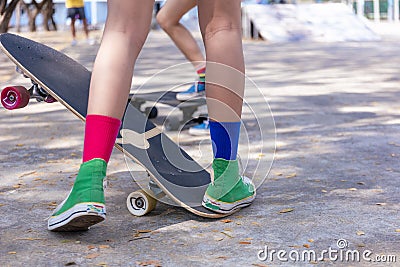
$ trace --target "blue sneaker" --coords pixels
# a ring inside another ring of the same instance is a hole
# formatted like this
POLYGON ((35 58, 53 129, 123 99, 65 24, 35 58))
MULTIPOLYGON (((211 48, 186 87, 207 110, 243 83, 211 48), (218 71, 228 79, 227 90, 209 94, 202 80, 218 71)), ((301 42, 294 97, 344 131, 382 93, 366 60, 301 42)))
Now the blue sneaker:
POLYGON ((188 133, 191 135, 198 136, 205 135, 209 135, 209 128, 210 130, 209 122, 210 121, 206 120, 204 122, 198 125, 194 126, 190 128, 189 129, 188 133))
POLYGON ((205 97, 205 83, 201 82, 196 82, 186 91, 181 92, 176 95, 177 100, 184 101, 194 98, 205 97))

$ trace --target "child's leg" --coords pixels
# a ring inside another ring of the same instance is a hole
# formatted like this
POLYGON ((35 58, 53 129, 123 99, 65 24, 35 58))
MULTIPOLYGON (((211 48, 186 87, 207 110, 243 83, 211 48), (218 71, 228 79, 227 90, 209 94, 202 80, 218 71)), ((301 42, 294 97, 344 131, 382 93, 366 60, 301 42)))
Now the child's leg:
POLYGON ((189 30, 184 27, 180 22, 183 15, 197 5, 196 0, 168 0, 161 9, 157 15, 157 20, 164 31, 168 34, 175 44, 185 56, 192 64, 199 76, 199 82, 194 84, 187 90, 176 95, 177 99, 183 101, 195 97, 204 96, 205 90, 205 59, 197 43, 189 30))
POLYGON ((191 9, 196 6, 196 0, 168 0, 163 6, 160 10, 157 15, 157 21, 163 30, 168 34, 175 44, 185 56, 195 67, 201 61, 205 61, 204 57, 200 49, 192 35, 180 22, 180 19, 191 9))
POLYGON ((203 201, 203 205, 218 212, 227 213, 250 204, 255 198, 255 189, 250 180, 239 176, 238 162, 236 158, 237 154, 244 89, 244 62, 242 46, 240 0, 202 0, 198 1, 200 25, 206 50, 207 67, 206 90, 207 100, 210 122, 210 130, 215 158, 213 163, 214 179, 207 191, 203 201))
POLYGON ((107 163, 111 153, 120 125, 122 116, 126 106, 135 62, 147 36, 151 20, 153 4, 153 0, 108 0, 108 15, 102 41, 94 66, 91 82, 88 107, 88 113, 86 121, 83 163, 80 169, 72 190, 66 199, 56 209, 48 222, 48 229, 56 231, 67 231, 86 230, 92 225, 105 219, 105 204, 103 188, 103 180, 106 174, 107 163))

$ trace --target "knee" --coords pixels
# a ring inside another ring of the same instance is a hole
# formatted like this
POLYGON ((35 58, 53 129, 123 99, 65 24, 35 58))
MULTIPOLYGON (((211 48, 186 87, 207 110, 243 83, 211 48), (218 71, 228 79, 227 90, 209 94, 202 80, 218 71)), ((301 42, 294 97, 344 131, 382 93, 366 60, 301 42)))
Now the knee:
POLYGON ((170 19, 170 16, 164 12, 163 13, 162 8, 158 13, 156 17, 157 22, 164 31, 168 31, 170 29, 175 25, 176 25, 176 22, 170 19))
POLYGON ((208 40, 218 35, 226 35, 237 34, 241 35, 241 26, 240 22, 238 22, 229 18, 214 18, 202 29, 202 33, 204 40, 208 40))

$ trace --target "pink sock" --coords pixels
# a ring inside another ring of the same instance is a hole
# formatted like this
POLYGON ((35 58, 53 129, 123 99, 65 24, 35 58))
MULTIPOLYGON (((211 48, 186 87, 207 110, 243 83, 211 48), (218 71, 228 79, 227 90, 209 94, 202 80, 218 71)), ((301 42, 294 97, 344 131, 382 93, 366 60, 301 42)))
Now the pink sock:
POLYGON ((118 119, 101 115, 90 114, 86 116, 85 134, 83 154, 83 162, 86 162, 95 158, 100 158, 104 160, 108 163, 110 158, 119 129, 121 125, 121 121, 118 119))

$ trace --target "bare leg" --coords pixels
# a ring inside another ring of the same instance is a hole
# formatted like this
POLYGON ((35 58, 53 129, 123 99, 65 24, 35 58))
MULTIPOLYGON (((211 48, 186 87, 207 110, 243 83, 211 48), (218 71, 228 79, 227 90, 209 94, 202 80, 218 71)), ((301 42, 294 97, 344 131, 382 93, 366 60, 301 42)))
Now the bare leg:
POLYGON ((211 120, 223 122, 235 122, 240 121, 244 91, 244 60, 242 47, 241 24, 241 13, 240 0, 202 0, 198 2, 200 27, 201 29, 206 50, 206 56, 207 62, 206 85, 207 103, 209 112, 209 116, 211 120))
POLYGON ((126 106, 132 79, 134 66, 139 53, 147 37, 150 26, 154 1, 152 0, 126 0, 120 1, 108 0, 108 15, 102 41, 94 66, 90 89, 88 109, 88 114, 97 114, 111 117, 121 119, 126 106))
POLYGON ((86 38, 88 39, 89 38, 89 34, 87 20, 86 18, 82 20, 84 30, 86 38))
POLYGON ((205 61, 204 57, 197 43, 189 31, 179 22, 183 15, 197 5, 196 0, 168 0, 164 6, 161 9, 157 15, 157 20, 160 25, 163 29, 170 37, 174 42, 175 44, 190 62, 196 67, 201 61, 205 61))
POLYGON ((131 82, 134 64, 146 38, 150 24, 153 4, 153 0, 108 0, 108 16, 101 46, 95 62, 91 83, 89 98, 88 114, 86 118, 84 150, 82 163, 72 189, 66 199, 61 203, 48 220, 48 229, 54 231, 75 231, 86 230, 91 226, 102 221, 106 218, 105 207, 105 200, 103 186, 103 180, 106 174, 107 164, 111 154, 120 125, 120 120, 125 109, 131 82))
POLYGON ((240 176, 237 152, 239 139, 244 89, 244 62, 241 35, 241 0, 198 0, 200 20, 200 25, 206 50, 207 65, 206 82, 206 91, 210 122, 210 134, 213 145, 214 158, 213 163, 213 178, 207 189, 202 202, 203 206, 216 212, 228 213, 251 204, 255 198, 255 187, 250 178, 240 176))
POLYGON ((70 25, 72 36, 74 40, 76 39, 76 35, 75 22, 76 21, 75 18, 71 18, 71 25, 70 25))

